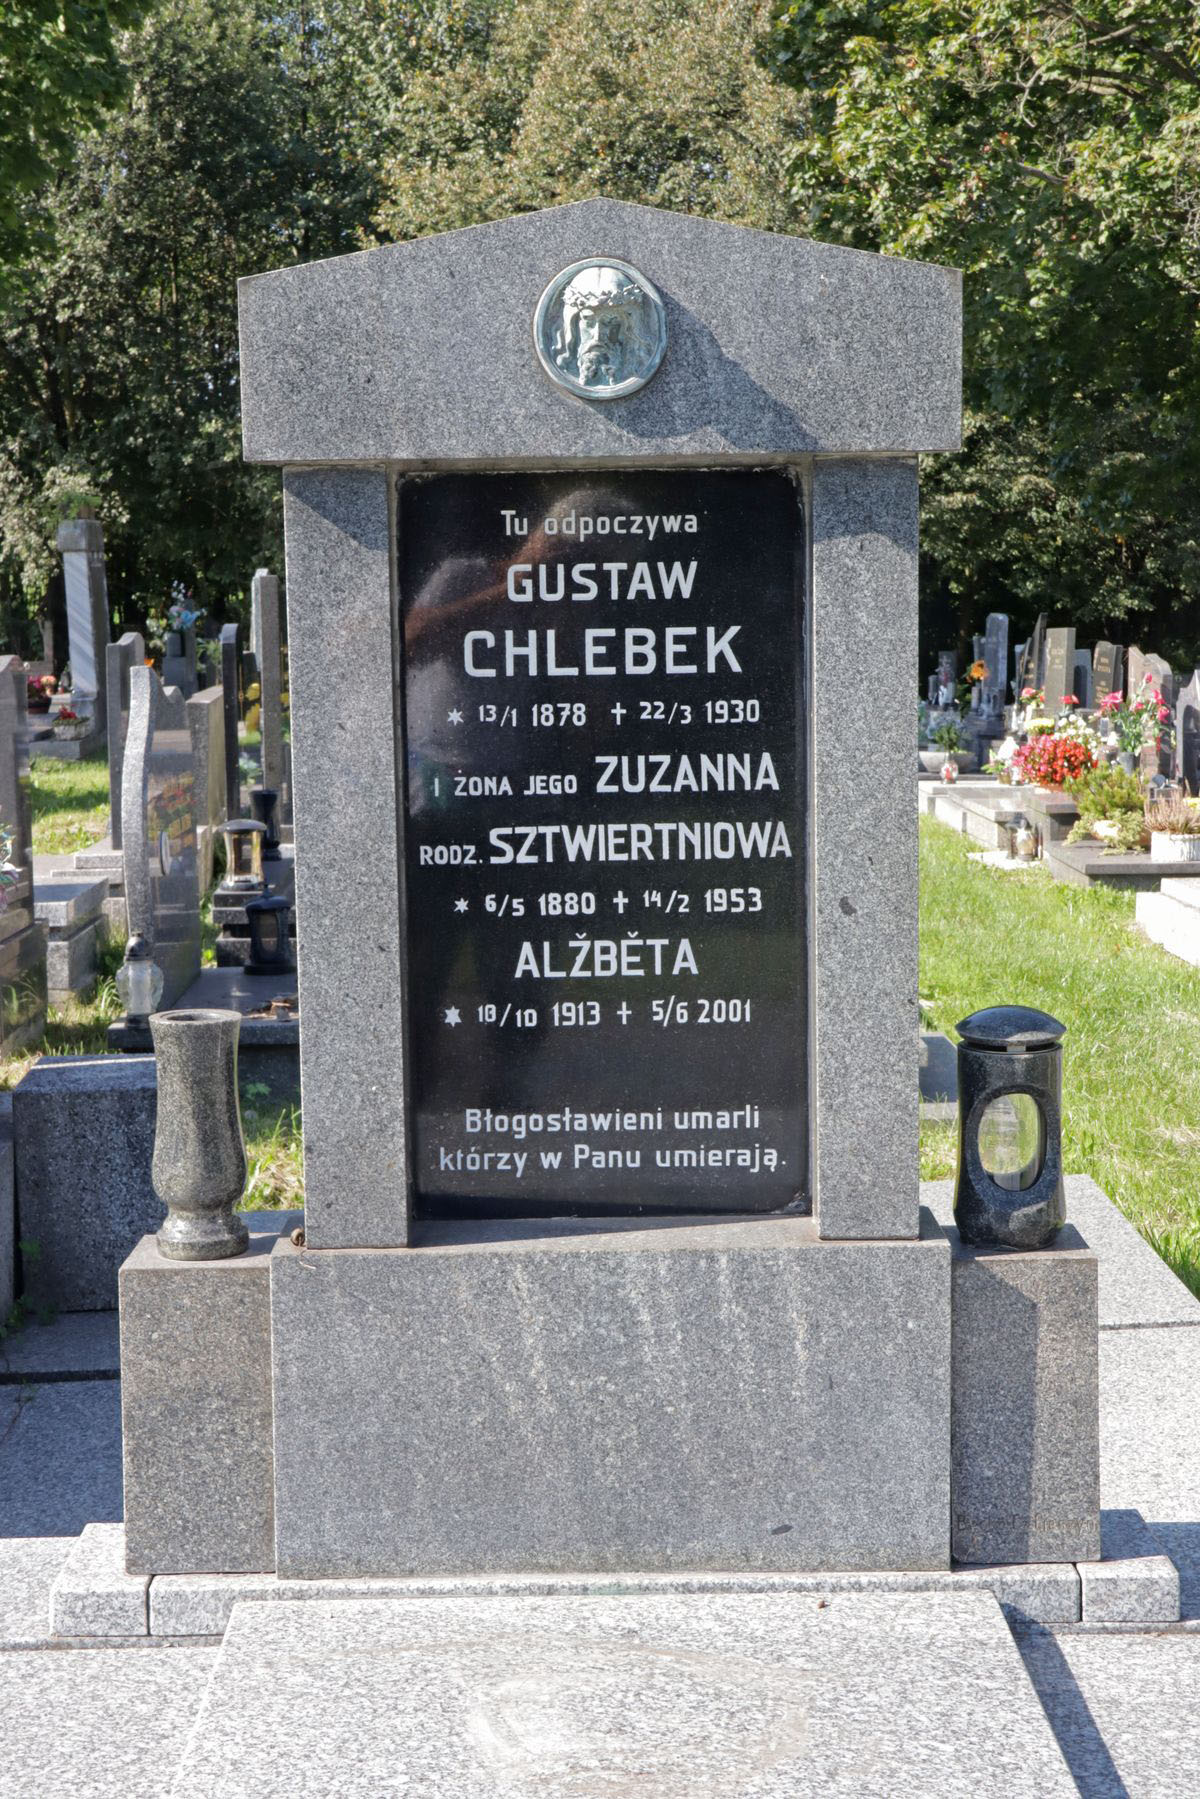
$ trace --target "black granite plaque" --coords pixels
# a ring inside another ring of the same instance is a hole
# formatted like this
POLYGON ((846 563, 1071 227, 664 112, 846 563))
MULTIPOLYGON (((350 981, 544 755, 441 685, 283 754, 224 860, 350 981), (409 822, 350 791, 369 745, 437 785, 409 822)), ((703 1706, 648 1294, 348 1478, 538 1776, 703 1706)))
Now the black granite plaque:
POLYGON ((398 515, 407 770, 406 888, 417 1209, 427 1214, 514 1215, 808 1209, 802 712, 802 521, 798 489, 783 472, 671 472, 434 475, 401 482, 398 515))

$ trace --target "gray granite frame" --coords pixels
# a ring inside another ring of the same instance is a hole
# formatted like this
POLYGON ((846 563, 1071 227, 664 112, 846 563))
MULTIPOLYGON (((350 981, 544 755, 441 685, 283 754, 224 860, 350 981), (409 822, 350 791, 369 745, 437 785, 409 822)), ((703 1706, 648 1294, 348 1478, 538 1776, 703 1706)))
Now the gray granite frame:
POLYGON ((394 479, 404 472, 442 468, 795 466, 807 488, 810 547, 808 623, 811 1190, 820 1237, 914 1239, 918 1234, 916 817, 901 803, 912 762, 917 642, 917 454, 959 446, 960 294, 956 272, 611 202, 594 201, 250 279, 241 284, 243 411, 247 459, 283 464, 296 827, 298 944, 307 1234, 311 1248, 397 1248, 411 1241, 411 1184, 406 1102, 403 732, 394 535, 394 479), (659 376, 629 400, 599 405, 558 392, 538 369, 528 332, 538 292, 559 267, 597 251, 640 266, 667 299, 672 345, 659 376), (464 332, 476 348, 476 364, 463 368, 464 332))

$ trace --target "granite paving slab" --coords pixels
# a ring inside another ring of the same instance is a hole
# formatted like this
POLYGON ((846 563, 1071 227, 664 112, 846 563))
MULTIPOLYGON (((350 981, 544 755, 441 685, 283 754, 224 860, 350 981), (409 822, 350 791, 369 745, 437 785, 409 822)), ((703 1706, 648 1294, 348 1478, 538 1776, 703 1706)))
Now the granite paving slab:
POLYGON ((1104 1508, 1137 1510, 1180 1572, 1182 1617, 1200 1618, 1200 1419, 1195 1398, 1200 1391, 1200 1332, 1186 1327, 1102 1330, 1100 1340, 1101 1398, 1101 1498, 1104 1508))
POLYGON ((457 1799, 548 1799, 637 1792, 653 1799, 795 1799, 802 1794, 977 1799, 980 1794, 1064 1799, 1077 1793, 997 1604, 988 1596, 939 1597, 856 1594, 819 1601, 794 1595, 419 1601, 403 1606, 385 1603, 237 1605, 175 1786, 172 1799, 257 1799, 452 1794, 457 1799), (245 1695, 259 1690, 302 1693, 303 1704, 247 1708, 245 1695))
POLYGON ((30 1537, 77 1536, 89 1522, 119 1520, 122 1515, 122 1482, 119 1381, 89 1380, 56 1384, 0 1387, 0 1535, 30 1537))
POLYGON ((118 1313, 114 1311, 101 1312, 61 1313, 44 1325, 31 1321, 19 1332, 0 1343, 0 1385, 54 1376, 58 1379, 119 1377, 118 1313))
POLYGON ((1031 1626, 1017 1634, 1020 1651, 1082 1799, 1181 1799, 1196 1792, 1200 1779, 1200 1635, 1163 1632, 1141 1634, 1056 1631, 1031 1626))
POLYGON ((49 1592, 54 1579, 77 1541, 68 1537, 0 1538, 0 1650, 24 1644, 44 1643, 49 1635, 49 1592))
POLYGON ((218 1652, 214 1647, 187 1646, 182 1648, 15 1651, 0 1655, 0 1717, 3 1721, 3 1751, 0 1755, 0 1799, 163 1799, 218 1652))

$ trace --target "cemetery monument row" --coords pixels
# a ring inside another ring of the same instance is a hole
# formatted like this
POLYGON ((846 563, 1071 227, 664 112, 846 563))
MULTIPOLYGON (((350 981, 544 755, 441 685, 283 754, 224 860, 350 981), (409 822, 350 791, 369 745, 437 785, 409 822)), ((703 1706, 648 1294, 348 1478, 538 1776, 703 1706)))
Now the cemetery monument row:
POLYGON ((284 469, 305 1184, 305 1238, 204 1265, 165 1262, 147 1239, 121 1273, 127 1554, 137 1572, 240 1570, 318 1577, 511 1570, 937 1568, 969 1545, 968 1560, 1022 1561, 1098 1554, 1094 1417, 1071 1387, 1071 1416, 1043 1417, 1051 1357, 1003 1356, 1005 1308, 1025 1292, 1072 1294, 1070 1384, 1095 1365, 1094 1258, 1042 1250, 951 1283, 963 1255, 918 1201, 916 813, 896 802, 911 781, 917 633, 917 455, 960 442, 960 291, 956 272, 613 202, 592 201, 243 280, 240 292, 244 453, 284 469), (186 1329, 189 1379, 211 1384, 219 1435, 190 1393, 186 1452, 173 1449, 170 1338, 186 1329), (953 1327, 1000 1345, 951 1404, 953 1327), (1016 1455, 997 1448, 996 1417, 1038 1427, 1016 1455), (1083 1472, 1064 1496, 1062 1458, 1083 1472))

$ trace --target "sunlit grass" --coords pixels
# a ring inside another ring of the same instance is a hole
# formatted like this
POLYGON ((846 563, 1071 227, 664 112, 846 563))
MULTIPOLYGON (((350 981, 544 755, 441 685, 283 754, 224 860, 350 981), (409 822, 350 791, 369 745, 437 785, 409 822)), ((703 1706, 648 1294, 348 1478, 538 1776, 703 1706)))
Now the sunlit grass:
POLYGON ((35 749, 30 771, 30 796, 33 828, 32 845, 34 854, 71 854, 93 844, 106 835, 109 825, 109 786, 107 761, 100 759, 70 762, 52 758, 38 758, 35 749))
MULTIPOLYGON (((1068 1026, 1064 1047, 1064 1162, 1067 1172, 1091 1175, 1190 1286, 1200 1294, 1200 972, 1144 939, 1133 924, 1134 895, 1102 887, 1080 889, 1031 874, 1000 873, 967 860, 973 845, 962 835, 923 817, 921 821, 921 996, 926 1003, 925 1028, 949 1032, 970 1012, 993 1003, 1024 1003, 1048 1011, 1068 1026)), ((955 1166, 954 1126, 924 1126, 920 1161, 923 1179, 952 1174, 955 1166)))

